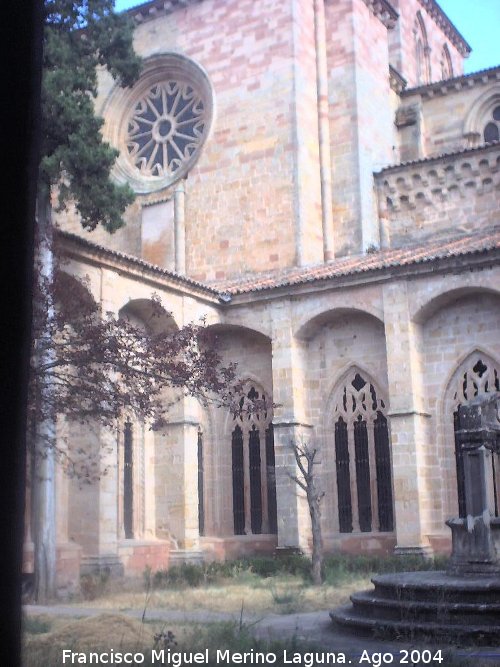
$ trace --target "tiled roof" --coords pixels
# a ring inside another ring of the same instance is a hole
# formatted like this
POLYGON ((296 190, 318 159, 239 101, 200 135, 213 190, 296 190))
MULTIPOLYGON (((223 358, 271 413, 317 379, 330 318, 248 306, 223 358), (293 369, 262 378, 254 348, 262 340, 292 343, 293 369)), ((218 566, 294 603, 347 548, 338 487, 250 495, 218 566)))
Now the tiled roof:
POLYGON ((445 94, 458 91, 464 88, 468 88, 474 85, 500 79, 500 65, 488 68, 471 73, 458 76, 451 78, 412 88, 407 88, 401 93, 401 97, 407 97, 416 94, 420 94, 428 97, 441 94, 445 94))
POLYGON ((202 283, 172 271, 167 270, 144 260, 119 251, 115 251, 71 233, 59 230, 57 235, 61 238, 101 256, 121 261, 127 265, 141 269, 172 280, 177 283, 184 286, 202 291, 213 296, 218 297, 220 293, 215 287, 202 283))
POLYGON ((205 284, 162 268, 128 254, 108 249, 71 233, 59 231, 59 237, 101 256, 121 261, 128 266, 135 267, 171 280, 187 288, 193 288, 226 302, 225 295, 236 295, 323 281, 352 275, 378 272, 385 269, 427 263, 437 260, 483 253, 494 250, 500 250, 500 227, 482 233, 461 237, 446 241, 439 241, 397 249, 384 250, 362 255, 340 258, 329 263, 308 267, 299 267, 273 272, 249 275, 241 278, 209 284, 205 284))
POLYGON ((409 266, 426 263, 436 260, 482 253, 493 250, 500 250, 500 227, 484 233, 464 236, 447 241, 430 242, 423 245, 379 251, 359 256, 340 258, 330 263, 311 267, 295 268, 278 272, 248 276, 237 280, 219 282, 215 285, 221 292, 231 295, 235 295, 327 280, 357 274, 363 274, 380 271, 388 268, 409 266))
POLYGON ((500 145, 500 141, 495 141, 470 148, 464 148, 456 151, 434 155, 428 157, 396 164, 385 167, 375 173, 375 175, 397 170, 403 168, 411 166, 416 166, 422 164, 430 163, 444 159, 457 157, 484 151, 486 152, 490 149, 498 148, 500 145))

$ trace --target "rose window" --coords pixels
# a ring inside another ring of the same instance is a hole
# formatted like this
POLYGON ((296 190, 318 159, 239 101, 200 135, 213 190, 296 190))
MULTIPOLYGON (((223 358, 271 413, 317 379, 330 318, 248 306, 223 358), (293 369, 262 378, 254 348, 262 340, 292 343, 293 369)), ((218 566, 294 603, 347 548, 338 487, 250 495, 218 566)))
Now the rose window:
POLYGON ((201 144, 205 134, 205 106, 202 98, 190 84, 173 81, 168 81, 150 88, 135 105, 128 122, 126 144, 129 158, 142 175, 157 177, 172 177, 194 153, 201 144))
POLYGON ((123 88, 116 84, 98 113, 106 119, 103 131, 105 140, 120 151, 112 171, 114 179, 119 183, 127 183, 137 193, 148 194, 167 188, 188 175, 202 155, 204 144, 208 140, 214 120, 215 108, 214 91, 206 71, 194 61, 179 53, 162 53, 145 58, 140 79, 132 88, 123 88))

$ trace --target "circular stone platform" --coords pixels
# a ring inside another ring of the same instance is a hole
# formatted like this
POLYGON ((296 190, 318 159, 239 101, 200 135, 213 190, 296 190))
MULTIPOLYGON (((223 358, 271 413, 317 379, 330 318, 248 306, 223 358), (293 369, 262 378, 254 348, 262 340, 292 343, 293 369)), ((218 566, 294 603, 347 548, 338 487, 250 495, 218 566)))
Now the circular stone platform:
POLYGON ((335 623, 358 632, 377 632, 378 636, 405 637, 425 636, 430 638, 474 641, 478 643, 498 642, 500 635, 500 578, 489 576, 454 576, 442 571, 422 571, 416 572, 386 574, 373 577, 374 590, 352 594, 351 599, 352 605, 341 607, 329 613, 335 623))

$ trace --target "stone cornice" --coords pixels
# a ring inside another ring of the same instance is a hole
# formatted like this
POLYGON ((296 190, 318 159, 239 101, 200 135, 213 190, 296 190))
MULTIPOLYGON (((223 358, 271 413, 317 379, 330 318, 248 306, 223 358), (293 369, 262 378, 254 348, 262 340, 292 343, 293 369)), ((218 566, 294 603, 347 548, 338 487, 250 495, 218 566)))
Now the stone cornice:
POLYGON ((417 167, 421 165, 429 165, 429 164, 445 162, 458 158, 462 158, 479 153, 484 153, 497 152, 500 146, 500 142, 494 142, 470 148, 465 148, 458 151, 431 156, 417 160, 397 164, 386 167, 374 173, 375 178, 378 179, 388 173, 406 170, 410 167, 417 167))
POLYGON ((395 92, 400 95, 405 89, 407 85, 406 79, 393 67, 389 64, 389 78, 390 88, 395 92))
MULTIPOLYGON (((491 269, 493 265, 500 264, 500 248, 498 243, 492 243, 491 246, 466 250, 459 253, 432 251, 424 258, 419 257, 404 263, 391 261, 386 263, 382 262, 378 265, 368 269, 362 269, 338 275, 310 278, 304 277, 304 280, 291 283, 278 282, 263 288, 249 289, 238 292, 233 292, 229 306, 235 306, 255 302, 282 299, 285 295, 296 298, 307 294, 333 291, 379 284, 396 279, 413 279, 431 275, 466 272, 477 270, 491 269)), ((407 247, 402 252, 411 252, 413 248, 407 247)))
POLYGON ((419 95, 424 99, 456 92, 470 88, 476 85, 485 84, 500 80, 500 66, 496 66, 491 68, 441 81, 417 87, 404 90, 401 94, 402 98, 409 97, 413 95, 419 95))
POLYGON ((192 4, 198 4, 204 0, 151 0, 151 1, 139 4, 127 10, 126 13, 132 16, 137 23, 141 23, 145 21, 150 20, 161 14, 165 14, 175 10, 175 9, 187 7, 192 4))
POLYGON ((442 31, 446 35, 462 56, 467 57, 470 53, 472 49, 468 43, 443 11, 435 0, 418 0, 421 6, 425 8, 430 17, 432 18, 442 31))
POLYGON ((376 17, 389 29, 393 29, 399 16, 388 0, 362 0, 371 10, 376 17))
MULTIPOLYGON (((110 250, 69 233, 59 231, 58 236, 68 257, 120 272, 122 275, 148 282, 155 286, 205 301, 211 305, 226 308, 263 300, 282 299, 285 294, 296 297, 312 292, 320 292, 375 284, 396 278, 408 278, 460 270, 467 271, 486 268, 500 261, 500 248, 497 243, 491 241, 483 247, 465 248, 458 253, 430 251, 425 258, 420 257, 404 263, 387 258, 387 262, 382 261, 371 267, 363 267, 329 276, 304 276, 303 280, 288 283, 281 281, 277 278, 275 283, 263 288, 236 290, 225 303, 221 300, 224 290, 192 280, 165 270, 126 254, 110 250)), ((366 259, 375 258, 379 253, 367 255, 366 259)))
MULTIPOLYGON (((145 21, 150 20, 163 13, 168 13, 178 8, 186 7, 192 4, 197 4, 204 0, 152 0, 126 10, 126 13, 130 14, 138 24, 145 21)), ((389 29, 394 27, 399 16, 388 0, 362 0, 383 23, 389 29)))

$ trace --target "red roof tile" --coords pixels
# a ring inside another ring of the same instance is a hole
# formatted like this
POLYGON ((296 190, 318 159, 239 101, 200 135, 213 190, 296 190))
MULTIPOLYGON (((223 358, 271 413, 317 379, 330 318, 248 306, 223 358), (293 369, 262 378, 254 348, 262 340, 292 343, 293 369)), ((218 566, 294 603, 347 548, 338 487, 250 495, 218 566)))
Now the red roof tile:
POLYGON ((500 227, 483 233, 460 237, 452 240, 430 242, 423 245, 379 251, 362 255, 340 258, 329 263, 310 267, 294 268, 277 272, 253 275, 230 281, 219 282, 214 285, 222 292, 233 295, 265 290, 338 278, 350 275, 379 271, 387 268, 409 266, 446 258, 464 256, 500 249, 500 227))
POLYGON ((463 87, 488 82, 492 80, 497 80, 500 76, 500 65, 496 65, 491 67, 466 74, 459 75, 448 79, 441 80, 411 88, 407 88, 401 93, 401 97, 407 97, 416 94, 446 94, 449 92, 455 92, 463 87))
POLYGON ((375 176, 379 176, 391 171, 394 171, 411 166, 416 166, 422 164, 426 164, 442 160, 451 159, 461 156, 482 152, 493 152, 500 147, 500 141, 491 141, 493 142, 484 143, 478 146, 464 148, 451 152, 432 155, 427 157, 395 164, 382 168, 378 172, 374 172, 375 176))

